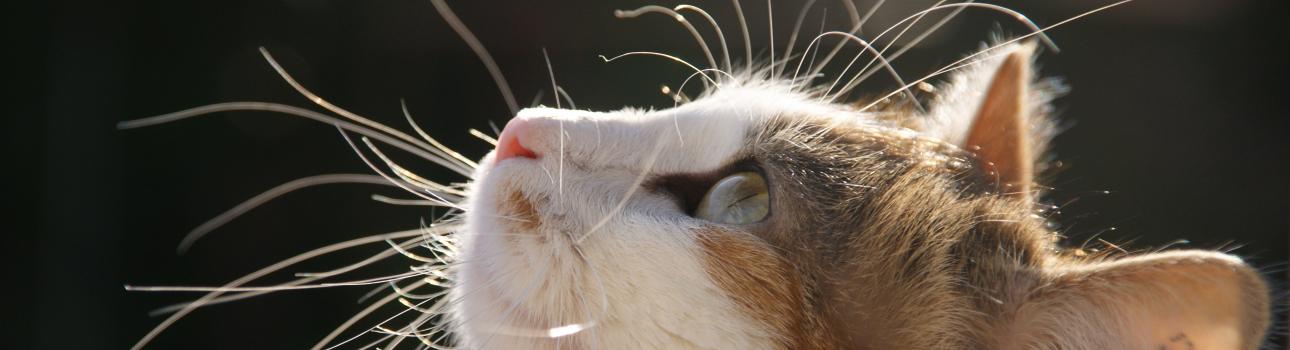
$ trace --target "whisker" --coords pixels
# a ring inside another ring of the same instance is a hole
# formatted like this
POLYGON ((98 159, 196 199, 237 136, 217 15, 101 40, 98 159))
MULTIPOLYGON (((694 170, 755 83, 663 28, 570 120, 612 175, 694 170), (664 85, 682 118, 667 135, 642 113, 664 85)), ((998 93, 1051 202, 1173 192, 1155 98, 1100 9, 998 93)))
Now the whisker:
MULTIPOLYGON (((565 147, 565 137, 564 124, 563 120, 559 120, 559 133, 558 137, 559 141, 558 162, 558 189, 557 193, 561 201, 563 200, 563 178, 565 147)), ((557 109, 561 109, 561 105, 560 98, 558 94, 559 89, 555 79, 554 72, 545 46, 542 51, 548 70, 553 91, 557 91, 555 100, 557 109)))
POLYGON ((539 89, 532 99, 529 105, 531 107, 537 107, 541 105, 541 100, 544 96, 545 91, 541 89, 539 89))
MULTIPOLYGON (((860 109, 861 112, 866 111, 876 105, 880 102, 901 91, 909 89, 912 85, 921 83, 929 79, 951 71, 957 70, 975 63, 994 57, 993 55, 988 55, 981 59, 966 63, 964 62, 986 53, 997 49, 1037 35, 1043 37, 1047 37, 1042 33, 1083 17, 1118 6, 1134 0, 1121 0, 1114 3, 1102 6, 1032 32, 992 46, 965 57, 949 64, 945 67, 932 73, 880 98, 860 109)), ((961 6, 978 5, 987 5, 989 4, 971 3, 941 5, 940 7, 944 7, 957 5, 961 6)))
MULTIPOLYGON (((553 91, 559 91, 554 74, 553 68, 546 48, 542 47, 542 52, 544 60, 548 69, 551 84, 553 91)), ((555 96, 556 109, 561 109, 561 100, 557 92, 555 96)))
MULTIPOLYGON (((435 264, 444 262, 443 257, 430 258, 424 257, 413 253, 408 251, 397 244, 390 240, 386 240, 386 243, 394 250, 404 256, 410 259, 417 261, 435 264)), ((424 230, 426 228, 424 225, 420 228, 424 230)), ((432 254, 435 251, 431 250, 432 254)))
POLYGON ((750 72, 754 69, 752 67, 753 55, 752 57, 751 41, 747 23, 741 7, 738 0, 731 0, 737 16, 740 26, 743 38, 745 52, 746 70, 750 72))
MULTIPOLYGON (((796 41, 805 18, 809 11, 810 7, 814 4, 816 0, 807 0, 800 10, 795 22, 793 31, 792 31, 783 56, 786 58, 786 63, 788 57, 791 57, 796 41)), ((780 66, 780 70, 774 73, 774 76, 781 76, 786 65, 780 66)))
MULTIPOLYGON (((686 85, 696 76, 706 76, 707 71, 717 73, 722 71, 712 69, 705 69, 700 71, 692 73, 683 80, 676 90, 673 100, 674 104, 673 107, 679 106, 684 101, 689 101, 689 98, 684 95, 683 90, 686 85)), ((667 90, 668 89, 665 85, 663 89, 667 90)), ((668 91, 664 91, 664 95, 668 93, 668 91)), ((678 125, 678 137, 680 131, 678 125)))
MULTIPOLYGON (((805 50, 811 52, 811 59, 810 64, 807 69, 807 71, 812 71, 815 66, 817 57, 821 47, 818 45, 814 46, 814 50, 812 50, 812 46, 808 44, 805 50)), ((828 16, 828 8, 824 8, 822 11, 820 26, 817 36, 818 37, 823 35, 828 16)), ((806 88, 810 87, 816 76, 812 75, 805 78, 802 86, 806 88)), ((794 75, 791 81, 796 84, 799 72, 796 69, 794 75)), ((851 0, 842 0, 845 2, 849 2, 851 0)), ((805 60, 805 55, 801 58, 805 60)), ((801 66, 801 62, 799 62, 799 67, 801 66)))
POLYGON ((878 10, 885 2, 887 0, 879 0, 874 4, 856 24, 857 33, 862 33, 863 26, 878 10))
POLYGON ((491 137, 476 129, 469 129, 468 132, 469 134, 486 142, 494 146, 495 146, 499 143, 495 138, 491 137))
POLYGON ((436 199, 421 193, 421 191, 416 191, 405 185, 403 181, 397 180, 391 177, 381 170, 373 163, 358 149, 356 145, 344 130, 338 128, 342 137, 351 147, 359 158, 375 172, 390 183, 410 193, 427 200, 436 201, 440 202, 446 206, 455 206, 455 205, 441 199, 436 199))
POLYGON ((469 159, 452 149, 443 145, 423 131, 413 119, 406 104, 406 100, 401 98, 400 103, 401 110, 410 126, 425 140, 437 149, 466 165, 467 168, 472 169, 476 168, 478 165, 473 161, 469 159))
MULTIPOLYGON (((417 146, 428 151, 439 153, 439 149, 444 147, 436 147, 425 143, 400 131, 394 129, 366 118, 335 105, 318 96, 298 82, 275 60, 266 48, 260 46, 259 50, 264 58, 280 76, 286 82, 300 94, 319 106, 348 119, 371 128, 385 133, 417 146)), ((446 154, 435 154, 446 159, 446 154)), ((466 168, 462 171, 470 172, 466 168)), ((454 164, 450 167, 459 167, 454 164)))
POLYGON ((564 122, 561 118, 558 123, 559 128, 558 131, 559 148, 558 152, 559 156, 557 174, 558 181, 557 186, 559 199, 563 201, 563 188, 564 180, 563 182, 565 151, 565 143, 566 135, 564 127, 564 122))
MULTIPOLYGON (((686 61, 675 56, 656 52, 642 51, 636 51, 634 52, 627 52, 611 58, 607 58, 603 55, 599 56, 604 62, 609 63, 624 57, 640 55, 655 56, 659 56, 684 65, 695 72, 704 72, 686 61)), ((714 86, 720 87, 718 83, 706 74, 703 74, 704 78, 714 86)), ((716 70, 713 71, 724 75, 732 80, 736 80, 733 76, 726 72, 716 70)))
POLYGON ((501 132, 496 124, 493 120, 488 120, 489 128, 493 131, 494 135, 499 135, 502 133, 501 132))
MULTIPOLYGON (((865 66, 858 71, 858 73, 863 73, 888 49, 896 44, 906 31, 914 26, 926 16, 926 13, 916 16, 914 20, 909 23, 876 54, 875 58, 870 60, 865 66)), ((831 91, 853 66, 858 59, 863 56, 864 51, 854 57, 843 69, 830 87, 829 91, 831 91)), ((828 98, 829 101, 834 101, 849 89, 848 88, 854 80, 854 76, 853 79, 848 81, 832 98, 828 98)), ((875 44, 886 34, 891 30, 899 27, 899 24, 889 27, 873 38, 875 44)), ((919 112, 925 112, 921 105, 917 105, 919 112)), ((939 5, 947 0, 942 0, 934 5, 939 5)), ((964 9, 962 7, 957 10, 964 9)))
POLYGON ((574 245, 580 244, 604 225, 615 215, 625 207, 627 202, 635 193, 644 181, 664 147, 665 143, 661 139, 657 140, 653 151, 644 164, 640 173, 627 190, 622 199, 599 221, 574 241, 574 245))
MULTIPOLYGON (((381 241, 388 238, 402 238, 419 234, 418 230, 408 230, 359 238, 329 245, 300 254, 273 264, 227 283, 221 287, 228 288, 237 287, 284 268, 309 259, 335 251, 381 241)), ((217 298, 226 293, 221 291, 214 291, 192 302, 184 304, 173 314, 164 320, 133 345, 132 349, 139 349, 150 342, 163 331, 183 317, 202 306, 211 304, 217 298)), ((262 294, 264 292, 249 292, 262 294)))
MULTIPOLYGON (((408 206, 439 206, 438 202, 425 200, 407 199, 399 199, 377 194, 373 194, 370 198, 375 201, 391 205, 408 206)), ((389 184, 383 179, 381 179, 382 184, 389 184)), ((372 176, 379 178, 379 176, 372 176)))
POLYGON ((501 93, 508 107, 513 115, 518 114, 519 109, 516 100, 508 83, 497 64, 479 40, 457 16, 443 0, 430 0, 432 4, 441 16, 458 35, 470 48, 482 62, 489 72, 495 84, 501 93))
POLYGON ((366 174, 326 174, 306 177, 297 179, 281 184, 263 192, 233 207, 201 224, 187 233, 176 248, 178 254, 184 254, 200 239, 209 233, 250 211, 272 200, 287 194, 304 188, 321 185, 347 183, 393 186, 388 182, 378 176, 366 174))
POLYGON ((572 98, 566 91, 562 86, 556 86, 556 92, 558 95, 563 97, 570 106, 571 109, 578 109, 572 98))
MULTIPOLYGON (((398 293, 390 293, 378 300, 373 302, 358 313, 351 316, 340 325, 325 336, 311 348, 315 350, 323 349, 323 346, 331 342, 342 333, 351 327, 360 320, 373 313, 382 307, 387 305, 396 298, 400 298, 398 293)), ((420 287, 425 283, 419 281, 409 285, 411 288, 420 287)))
MULTIPOLYGON (((542 264, 541 271, 533 274, 534 278, 529 284, 512 303, 512 304, 507 310, 503 312, 501 319, 499 319, 499 325, 504 324, 513 314, 518 308, 523 300, 528 298, 529 295, 545 282, 547 272, 555 262, 548 260, 542 264)), ((487 345, 496 333, 492 333, 480 346, 480 348, 487 348, 487 345)), ((469 322, 469 320, 463 320, 462 323, 469 322)), ((476 318, 471 316, 471 319, 476 318)))
MULTIPOLYGON (((864 24, 873 14, 877 12, 878 8, 884 4, 886 0, 879 0, 873 5, 863 18, 855 18, 856 14, 854 5, 847 8, 853 17, 854 23, 852 28, 846 33, 853 35, 858 35, 864 24)), ((845 42, 839 42, 825 57, 814 70, 810 72, 809 76, 814 76, 819 74, 832 60, 840 51, 845 46, 845 42)), ((846 2, 851 0, 842 0, 846 2)))
MULTIPOLYGON (((812 46, 818 44, 823 37, 832 35, 837 36, 841 36, 845 39, 849 39, 860 45, 866 50, 872 52, 887 69, 890 74, 899 82, 903 82, 903 80, 890 64, 866 41, 850 33, 834 31, 829 31, 818 36, 808 45, 808 49, 812 46)), ((917 103, 912 92, 908 86, 902 90, 907 93, 910 100, 917 103)), ((800 59, 797 70, 795 70, 794 78, 795 80, 800 70, 802 61, 800 59)), ((829 90, 824 91, 821 98, 827 97, 833 86, 829 86, 829 90)))
POLYGON ((353 281, 297 285, 289 286, 259 286, 226 288, 222 287, 190 286, 140 286, 126 285, 124 289, 128 291, 151 292, 212 292, 216 291, 233 292, 258 291, 280 291, 314 289, 344 286, 355 286, 379 284, 396 281, 418 276, 420 273, 412 272, 407 272, 396 275, 353 281))
MULTIPOLYGON (((321 347, 334 338, 333 335, 337 335, 347 329, 359 320, 358 316, 365 316, 380 307, 374 304, 359 314, 342 324, 343 328, 339 328, 322 341, 315 345, 314 349, 325 349, 321 347)), ((326 348, 328 350, 337 348, 346 344, 370 332, 378 326, 389 322, 414 309, 408 308, 378 323, 377 326, 372 327, 352 337, 326 348)), ((399 298, 399 295, 393 293, 377 302, 382 306, 390 302, 399 298)), ((427 299, 414 305, 418 307, 434 299, 427 299)), ((447 299, 440 299, 437 303, 447 299)), ((431 309, 435 309, 432 305, 431 309)))
POLYGON ((396 295, 404 298, 419 299, 429 299, 441 297, 449 293, 448 289, 429 294, 417 294, 411 293, 412 288, 407 289, 401 288, 394 282, 390 282, 389 285, 396 295))
POLYGON ((769 70, 773 78, 774 75, 775 57, 774 34, 773 7, 771 0, 767 0, 766 3, 768 12, 767 16, 768 24, 768 45, 769 61, 772 65, 769 70))
POLYGON ((682 4, 675 7, 674 10, 678 12, 685 10, 690 10, 699 14, 709 22, 718 36, 723 53, 724 66, 726 71, 731 71, 732 67, 731 58, 724 33, 712 16, 702 9, 695 6, 682 4))
POLYGON ((634 18, 646 13, 660 13, 672 17, 686 29, 693 37, 702 50, 711 68, 718 68, 716 61, 707 43, 692 24, 687 21, 684 16, 673 10, 665 7, 654 5, 647 5, 634 10, 615 10, 614 15, 618 18, 634 18))
POLYGON ((470 171, 462 168, 456 164, 435 153, 434 149, 427 149, 417 145, 420 141, 405 134, 400 137, 383 134, 374 129, 310 110, 298 107, 275 103, 259 102, 226 102, 206 105, 170 113, 144 118, 120 122, 116 125, 120 129, 131 129, 157 125, 180 120, 222 112, 239 111, 264 111, 280 113, 286 115, 304 118, 339 127, 345 130, 373 138, 429 161, 447 168, 464 176, 471 176, 470 171), (402 139, 409 138, 416 142, 407 142, 402 139))
MULTIPOLYGON (((395 255, 396 253, 392 250, 386 250, 377 254, 355 263, 325 272, 317 273, 296 273, 297 280, 292 281, 280 284, 282 286, 295 286, 346 273, 395 255)), ((273 292, 271 291, 251 291, 247 292, 242 292, 214 298, 202 304, 201 306, 207 306, 229 302, 266 294, 273 292)), ((156 316, 180 310, 187 306, 193 305, 196 301, 191 301, 169 305, 149 312, 149 316, 156 316)), ((416 242, 410 240, 404 244, 411 244, 416 242)), ((408 238, 406 237, 393 237, 396 238, 408 238)))
MULTIPOLYGON (((969 7, 964 6, 957 8, 948 15, 944 17, 925 31, 888 57, 889 62, 894 61, 909 50, 915 47, 927 37, 938 30, 945 24, 969 7)), ((845 85, 842 90, 849 91, 853 89, 869 77, 876 73, 879 69, 867 69, 873 63, 872 59, 865 67, 859 71, 864 74, 859 74, 845 85)), ((888 45, 883 47, 883 53, 896 44, 897 40, 909 29, 925 15, 919 15, 919 18, 913 21, 894 37, 888 45)), ((938 6, 948 0, 941 0, 933 6, 938 6)), ((970 3, 976 0, 966 0, 965 3, 970 3)))

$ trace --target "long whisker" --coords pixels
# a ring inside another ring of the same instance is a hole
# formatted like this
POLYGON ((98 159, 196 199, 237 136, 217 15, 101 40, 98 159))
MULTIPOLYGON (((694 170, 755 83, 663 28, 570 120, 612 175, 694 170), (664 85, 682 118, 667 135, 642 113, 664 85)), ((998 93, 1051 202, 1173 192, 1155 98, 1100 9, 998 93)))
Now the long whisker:
POLYGON ((468 169, 473 169, 478 166, 475 162, 465 157, 451 148, 447 147, 436 140, 423 131, 413 119, 406 104, 406 100, 401 98, 400 103, 401 110, 407 121, 414 131, 435 148, 448 155, 465 165, 468 169))
MULTIPOLYGON (((812 71, 815 66, 817 57, 820 50, 820 45, 815 45, 812 51, 812 45, 808 44, 805 50, 811 53, 810 65, 807 67, 807 71, 812 71)), ((817 36, 818 37, 823 35, 828 16, 828 8, 823 8, 822 10, 820 26, 817 36)), ((811 82, 815 80, 815 76, 807 76, 799 86, 803 86, 803 89, 808 89, 812 86, 811 82)), ((798 69, 795 72, 791 81, 797 84, 798 74, 800 70, 801 62, 799 61, 798 69)), ((801 59, 805 60, 805 54, 801 59)), ((850 0, 842 0, 846 2, 850 0)))
MULTIPOLYGON (((402 311, 380 322, 376 325, 350 338, 326 348, 324 349, 334 349, 344 345, 370 332, 384 324, 389 322, 409 312, 419 310, 420 306, 435 299, 427 299, 410 306, 406 308, 402 311)), ((439 299, 435 305, 437 305, 447 299, 439 299)), ((315 349, 319 349, 323 343, 315 346, 315 349)), ((390 299, 398 299, 396 293, 391 295, 396 297, 390 299)), ((436 306, 432 306, 431 309, 436 310, 436 306)), ((384 299, 381 299, 387 303, 389 302, 384 299)))
MULTIPOLYGON (((366 165, 380 176, 385 179, 391 184, 400 188, 407 192, 427 200, 439 202, 445 206, 456 207, 456 205, 440 198, 434 198, 411 188, 403 181, 396 180, 388 175, 367 158, 358 148, 357 146, 344 130, 338 127, 338 130, 343 138, 355 153, 366 165)), ((370 146, 370 142, 364 136, 363 140, 370 146)), ((433 192, 427 191, 425 192, 433 196, 433 192)))
POLYGON ((443 0, 430 0, 433 5, 440 15, 471 49, 486 67, 513 115, 518 114, 519 109, 517 102, 507 81, 503 75, 500 69, 492 57, 477 38, 443 0))
POLYGON ((471 135, 490 144, 495 147, 498 143, 496 138, 489 136, 478 130, 474 129, 471 129, 467 131, 471 135))
POLYGON ((308 119, 339 127, 348 131, 370 137, 447 168, 464 176, 471 176, 470 171, 426 149, 409 142, 405 142, 402 137, 393 137, 364 126, 307 109, 277 103, 259 102, 226 102, 206 105, 156 116, 120 122, 116 125, 120 129, 130 129, 162 124, 179 120, 221 112, 238 111, 264 111, 275 112, 308 119))
MULTIPOLYGON (((357 339, 367 333, 380 329, 383 324, 387 323, 405 313, 415 310, 429 314, 438 314, 447 306, 456 304, 460 299, 441 298, 428 308, 424 309, 420 306, 434 298, 442 296, 447 292, 440 292, 422 296, 410 295, 405 291, 394 286, 394 292, 355 315, 334 330, 315 345, 313 349, 321 349, 358 321, 371 313, 376 309, 400 297, 410 297, 414 299, 427 299, 419 303, 409 305, 404 299, 399 301, 409 307, 402 312, 390 317, 365 331, 331 346, 326 349, 333 349, 344 345, 357 339)), ((477 290, 491 286, 510 277, 514 271, 501 274, 488 282, 462 294, 470 294, 477 290)), ((422 280, 405 287, 410 290, 429 284, 427 280, 422 280)), ((448 324, 443 324, 434 327, 429 332, 433 333, 443 329, 448 324)), ((444 266, 463 265, 463 261, 455 261, 444 266)), ((426 343, 436 342, 440 339, 434 340, 420 339, 426 343)))
MULTIPOLYGON (((557 193, 560 199, 563 200, 563 177, 565 149, 565 139, 564 122, 560 119, 559 125, 558 170, 558 189, 557 193)), ((557 109, 561 109, 561 103, 558 93, 559 89, 555 79, 553 68, 545 46, 542 50, 544 59, 547 66, 553 91, 557 91, 555 100, 557 109)))
MULTIPOLYGON (((436 207, 440 205, 436 201, 432 201, 411 199, 399 199, 377 194, 373 194, 370 198, 375 201, 391 205, 406 206, 432 206, 436 207)), ((389 184, 385 180, 373 175, 375 177, 379 179, 384 184, 389 184)))
POLYGON ((746 70, 750 72, 752 71, 752 63, 753 59, 751 45, 751 41, 748 26, 743 12, 738 0, 731 0, 739 22, 742 34, 745 51, 746 70))
MULTIPOLYGON (((679 106, 684 99, 682 93, 684 91, 684 87, 694 78, 698 76, 706 76, 706 72, 721 73, 721 71, 713 69, 705 69, 700 71, 692 73, 683 80, 681 84, 677 86, 675 97, 673 98, 674 106, 679 106)), ((678 133, 678 137, 680 137, 679 125, 677 128, 678 133)))
MULTIPOLYGON (((908 84, 899 89, 880 98, 860 109, 861 112, 866 111, 887 98, 898 93, 902 90, 906 90, 912 86, 923 82, 929 79, 988 59, 995 55, 989 55, 983 58, 966 63, 964 62, 1000 48, 1037 35, 1043 37, 1043 33, 1047 31, 1058 27, 1070 22, 1095 13, 1100 12, 1132 1, 1134 0, 1122 0, 1086 12, 1029 33, 995 45, 979 51, 947 65, 943 68, 908 84)), ((985 5, 983 4, 950 4, 953 5, 985 5)))
MULTIPOLYGON (((857 72, 862 73, 868 69, 886 50, 895 45, 898 40, 903 36, 906 31, 918 23, 926 14, 919 15, 894 36, 877 54, 874 59, 872 59, 862 68, 857 72)), ((861 52, 853 57, 838 75, 830 86, 826 93, 834 88, 865 52, 861 52)), ((844 93, 850 85, 852 81, 848 81, 834 96, 825 99, 829 101, 834 101, 844 93)), ((891 30, 900 27, 896 25, 888 28, 873 38, 875 43, 891 30)), ((915 103, 920 112, 925 112, 920 104, 915 103)), ((942 0, 934 5, 939 5, 947 0, 942 0)))
MULTIPOLYGON (((881 54, 866 41, 852 34, 844 32, 832 31, 817 36, 808 46, 808 50, 812 45, 817 45, 822 38, 828 36, 841 36, 846 39, 853 41, 862 46, 866 50, 874 54, 887 69, 894 79, 904 85, 903 80, 886 59, 882 58, 881 54)), ((908 94, 908 98, 915 103, 917 103, 910 89, 906 88, 903 90, 908 94)), ((795 71, 794 78, 795 80, 800 70, 802 61, 800 59, 798 69, 795 71)), ((829 91, 833 88, 830 85, 830 90, 825 90, 821 97, 827 97, 829 91)))
MULTIPOLYGON (((297 255, 248 274, 226 284, 221 287, 228 288, 237 287, 284 268, 309 259, 332 252, 348 248, 381 241, 391 238, 400 238, 419 235, 419 230, 408 230, 360 238, 333 244, 297 255)), ((164 320, 133 345, 132 349, 140 349, 156 337, 163 331, 183 317, 200 307, 208 304, 227 292, 219 291, 214 291, 192 302, 188 303, 164 320)))
MULTIPOLYGON (((853 27, 847 32, 852 35, 857 35, 860 31, 867 20, 884 4, 886 0, 879 0, 873 5, 863 18, 855 19, 853 27)), ((816 76, 825 68, 840 51, 845 46, 845 42, 839 42, 825 57, 814 70, 810 71, 809 76, 816 76)), ((854 6, 849 8, 853 17, 856 16, 854 6)), ((842 0, 846 2, 851 0, 842 0)))
POLYGON ((926 14, 935 11, 951 8, 961 9, 969 7, 983 8, 1010 15, 1032 30, 1031 34, 1038 34, 1043 42, 1044 41, 1054 52, 1059 51, 1057 47, 1039 27, 1022 14, 1014 10, 991 4, 977 3, 969 2, 941 5, 935 6, 919 12, 905 18, 890 27, 884 32, 880 33, 878 37, 881 37, 890 31, 909 21, 916 21, 926 14))
POLYGON ((556 85, 556 92, 558 97, 563 97, 568 104, 569 104, 571 109, 578 109, 572 98, 566 91, 562 86, 556 85))
MULTIPOLYGON (((627 52, 611 58, 607 58, 601 54, 600 58, 607 63, 612 62, 621 58, 629 56, 643 55, 652 56, 657 56, 665 58, 684 65, 686 66, 695 72, 704 72, 686 61, 675 56, 656 52, 640 51, 634 52, 627 52)), ((712 78, 706 74, 703 74, 704 78, 713 85, 719 87, 719 84, 712 78)), ((735 80, 733 76, 726 72, 716 70, 715 72, 722 74, 732 80, 735 80)))
MULTIPOLYGON (((888 57, 889 62, 894 61, 900 57, 909 50, 915 47, 926 38, 937 31, 944 25, 954 18, 969 7, 958 7, 952 12, 934 24, 921 34, 910 41, 888 57)), ((878 72, 878 69, 868 69, 875 60, 870 60, 857 76, 850 80, 840 91, 850 91, 869 77, 878 72)), ((880 51, 884 53, 889 49, 896 44, 897 40, 909 29, 913 27, 918 20, 917 19, 907 26, 892 39, 891 42, 880 51)), ((940 0, 934 7, 941 4, 948 0, 940 0)), ((968 0, 964 3, 970 3, 976 0, 968 0)))
MULTIPOLYGON (((376 310, 388 304, 401 295, 395 293, 391 293, 373 303, 352 316, 327 335, 311 348, 315 350, 322 349, 328 343, 335 339, 341 333, 347 330, 360 320, 371 314, 376 310)), ((412 287, 422 285, 426 282, 417 281, 408 287, 412 287)))
MULTIPOLYGON (((260 52, 265 59, 279 75, 288 84, 300 94, 319 106, 343 117, 373 129, 380 131, 431 152, 442 158, 447 158, 447 154, 441 154, 440 148, 446 148, 441 146, 437 147, 427 144, 402 132, 363 117, 333 104, 315 94, 296 81, 272 56, 265 47, 260 47, 260 52)), ((454 163, 451 167, 455 168, 462 167, 454 163)), ((470 171, 466 168, 465 173, 470 171)))
POLYGON ((723 32, 713 17, 701 8, 695 6, 682 4, 675 7, 674 10, 678 12, 685 10, 690 10, 699 14, 709 22, 718 36, 723 53, 724 66, 726 71, 731 71, 732 69, 731 57, 728 48, 726 39, 723 32))
POLYGON ((346 183, 383 185, 390 186, 391 184, 378 176, 366 174, 327 174, 306 177, 297 179, 281 184, 244 201, 198 226, 186 234, 176 249, 178 254, 185 254, 195 242, 209 233, 248 212, 272 200, 284 195, 305 188, 320 185, 346 183))
MULTIPOLYGON (((324 272, 316 273, 296 273, 297 280, 279 284, 283 286, 295 286, 346 273, 395 255, 395 250, 389 249, 355 263, 349 264, 339 268, 324 272)), ((273 291, 249 291, 216 297, 199 305, 207 306, 234 301, 271 293, 273 291)), ((166 306, 149 312, 150 317, 178 311, 195 304, 196 300, 166 306)), ((415 245, 415 240, 411 240, 404 243, 404 245, 415 245)), ((385 238, 406 238, 406 236, 392 237, 385 238)))
POLYGON ((775 67, 775 57, 774 34, 773 5, 771 0, 767 0, 766 3, 768 12, 767 16, 768 24, 768 45, 769 61, 771 64, 769 71, 774 77, 775 67))
POLYGON ((787 58, 792 56, 793 50, 802 25, 809 10, 816 0, 807 0, 802 7, 795 21, 794 28, 790 36, 783 56, 786 58, 786 64, 781 66, 780 67, 779 71, 774 73, 774 76, 780 76, 785 68, 788 61, 787 58))
POLYGON ((614 15, 619 18, 634 18, 646 13, 660 13, 672 17, 686 29, 693 37, 704 53, 707 60, 711 68, 719 68, 713 55, 708 45, 692 24, 687 21, 684 16, 673 10, 665 7, 654 5, 647 5, 634 10, 615 10, 614 15))
POLYGON ((879 8, 884 4, 886 0, 880 0, 874 4, 856 24, 857 28, 856 27, 857 33, 862 33, 863 25, 874 15, 875 15, 879 8))
POLYGON ((384 284, 389 282, 402 280, 420 275, 418 272, 406 272, 396 275, 361 280, 342 282, 336 282, 287 286, 266 286, 234 287, 230 288, 222 287, 190 286, 140 286, 126 285, 124 290, 131 291, 154 292, 211 292, 218 291, 233 292, 256 291, 280 291, 314 289, 344 286, 358 286, 365 285, 384 284))
MULTIPOLYGON (((412 330, 401 334, 396 334, 385 347, 387 349, 397 349, 397 346, 405 339, 409 337, 415 337, 422 342, 423 345, 435 345, 431 342, 427 342, 425 336, 419 332, 415 331, 419 327, 433 317, 437 315, 436 313, 424 313, 402 328, 412 330)), ((406 299, 399 299, 403 303, 407 305, 406 299)))

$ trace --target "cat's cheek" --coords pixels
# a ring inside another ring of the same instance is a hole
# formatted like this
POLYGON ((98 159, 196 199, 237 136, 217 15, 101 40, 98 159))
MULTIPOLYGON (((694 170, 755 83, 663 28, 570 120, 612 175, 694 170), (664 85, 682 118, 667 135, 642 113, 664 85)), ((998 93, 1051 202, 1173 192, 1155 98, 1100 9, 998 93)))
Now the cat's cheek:
POLYGON ((798 328, 802 323, 802 283, 790 264, 780 256, 765 242, 747 233, 718 227, 708 227, 698 231, 694 239, 703 253, 705 270, 716 285, 740 306, 742 313, 764 327, 768 340, 783 348, 795 348, 803 344, 794 335, 802 334, 798 328))

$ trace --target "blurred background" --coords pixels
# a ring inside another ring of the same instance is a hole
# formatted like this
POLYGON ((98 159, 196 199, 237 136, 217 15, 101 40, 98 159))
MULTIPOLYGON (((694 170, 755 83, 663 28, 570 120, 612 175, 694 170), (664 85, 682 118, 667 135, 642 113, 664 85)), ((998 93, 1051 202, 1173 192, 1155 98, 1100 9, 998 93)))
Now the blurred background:
MULTIPOLYGON (((11 42, 10 103, 4 122, 8 169, 5 236, 7 296, 5 348, 126 348, 162 320, 147 312, 197 294, 125 292, 122 285, 217 285, 303 251, 363 235, 414 228, 430 211, 370 201, 371 193, 398 195, 384 187, 337 185, 306 189, 272 202, 223 227, 180 256, 174 249, 186 231, 264 190, 293 179, 316 174, 368 172, 331 126, 269 113, 224 113, 138 130, 116 131, 115 123, 216 102, 251 100, 285 103, 318 110, 279 79, 255 49, 264 45, 301 82, 337 105, 408 132, 398 104, 402 98, 427 132, 470 157, 481 157, 490 146, 466 133, 473 128, 492 134, 490 123, 503 126, 510 114, 483 66, 425 0, 243 0, 211 2, 169 1, 62 1, 16 4, 5 24, 11 42)), ((1041 55, 1043 74, 1063 77, 1073 90, 1055 103, 1068 127, 1054 144, 1064 170, 1053 179, 1049 202, 1063 206, 1057 227, 1075 244, 1102 239, 1135 248, 1160 247, 1185 238, 1187 248, 1228 248, 1268 272, 1284 302, 1290 213, 1286 56, 1283 26, 1289 3, 1278 0, 1139 0, 1071 23, 1049 33, 1063 51, 1041 55)), ((689 74, 682 66, 641 56, 605 63, 596 56, 643 50, 669 52, 698 63, 703 58, 687 32, 664 15, 615 20, 612 10, 636 8, 647 1, 450 1, 451 6, 494 55, 522 105, 534 100, 553 105, 542 49, 549 51, 555 77, 582 109, 608 110, 628 106, 667 108, 671 103, 659 86, 675 86, 689 74)), ((305 348, 364 306, 355 301, 370 288, 351 287, 279 293, 199 310, 156 339, 154 348, 305 348)), ((1025 29, 1004 15, 969 9, 894 64, 910 80, 963 57, 995 33, 1025 33, 1025 29)), ((999 1, 1046 26, 1110 2, 1106 1, 999 1)), ((844 31, 849 26, 842 2, 820 0, 808 11, 799 48, 822 28, 844 31)), ((933 1, 891 1, 879 9, 862 32, 874 34, 933 1)), ((776 56, 781 56, 803 1, 775 0, 776 56)), ((383 249, 379 244, 322 259, 267 280, 285 282, 291 273, 333 269, 383 249)), ((721 22, 734 52, 743 52, 735 18, 727 1, 696 1, 721 22)), ((756 52, 765 57, 767 10, 764 2, 744 1, 756 52)), ((428 178, 449 182, 465 179, 406 156, 402 162, 428 178)), ((406 271, 407 261, 391 261, 355 275, 370 277, 406 271)), ((869 94, 885 93, 895 85, 880 73, 860 88, 869 94)), ((868 9, 874 1, 858 0, 857 8, 868 9)))

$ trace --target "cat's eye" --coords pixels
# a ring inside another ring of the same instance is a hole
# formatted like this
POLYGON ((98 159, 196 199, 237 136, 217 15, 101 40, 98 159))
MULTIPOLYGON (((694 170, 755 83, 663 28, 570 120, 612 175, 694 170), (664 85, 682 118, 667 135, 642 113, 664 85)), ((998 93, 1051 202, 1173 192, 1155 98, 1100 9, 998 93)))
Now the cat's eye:
POLYGON ((724 224, 748 224, 760 221, 768 215, 770 209, 768 188, 765 179, 758 172, 740 172, 728 176, 715 183, 706 193, 696 208, 694 216, 701 219, 724 224))

